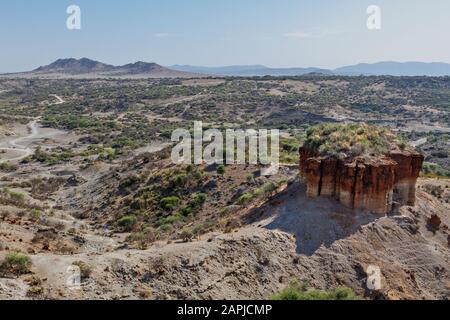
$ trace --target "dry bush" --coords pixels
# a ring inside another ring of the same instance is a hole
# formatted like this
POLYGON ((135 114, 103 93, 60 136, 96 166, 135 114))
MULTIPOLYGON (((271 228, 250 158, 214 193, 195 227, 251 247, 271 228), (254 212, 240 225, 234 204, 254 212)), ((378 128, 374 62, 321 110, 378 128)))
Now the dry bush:
POLYGON ((25 274, 30 273, 31 261, 29 257, 25 255, 16 252, 12 252, 7 254, 3 261, 0 264, 0 277, 19 276, 25 274))
POLYGON ((92 268, 86 263, 82 261, 76 261, 72 263, 72 265, 76 266, 80 269, 81 275, 80 273, 82 281, 84 279, 85 279, 89 278, 92 272, 92 268))
POLYGON ((31 192, 34 198, 41 200, 45 200, 49 195, 57 191, 66 181, 66 180, 60 177, 52 177, 48 178, 34 178, 30 180, 31 192))

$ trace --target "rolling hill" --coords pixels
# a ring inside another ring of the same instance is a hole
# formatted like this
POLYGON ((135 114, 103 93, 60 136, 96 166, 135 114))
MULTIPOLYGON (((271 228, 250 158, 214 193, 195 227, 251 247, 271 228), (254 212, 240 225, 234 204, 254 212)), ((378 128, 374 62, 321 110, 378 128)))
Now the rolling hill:
POLYGON ((168 67, 174 70, 222 76, 299 76, 312 73, 327 75, 343 75, 347 76, 372 75, 411 76, 450 76, 450 64, 444 63, 405 62, 379 62, 371 64, 365 63, 341 67, 333 70, 317 68, 272 68, 261 65, 226 66, 222 67, 207 67, 183 65, 177 65, 168 67))
POLYGON ((335 69, 333 72, 340 75, 380 75, 403 76, 450 76, 450 64, 444 63, 435 63, 413 62, 377 62, 379 63, 368 64, 364 63, 335 69))
POLYGON ((120 66, 116 66, 85 58, 77 59, 70 58, 66 59, 59 59, 48 65, 39 67, 29 72, 15 73, 0 75, 2 77, 47 78, 132 78, 195 78, 210 76, 254 77, 273 76, 300 76, 308 74, 355 76, 379 76, 383 75, 398 76, 450 76, 450 64, 444 63, 402 62, 379 62, 370 64, 364 63, 342 67, 332 70, 312 67, 304 68, 273 68, 262 65, 237 65, 217 67, 209 67, 185 65, 162 66, 158 64, 139 61, 120 66))
POLYGON ((14 77, 37 78, 107 78, 111 77, 130 78, 183 78, 198 77, 202 75, 168 69, 155 63, 149 63, 141 61, 120 66, 116 66, 85 58, 77 59, 70 58, 66 59, 59 59, 48 65, 39 67, 33 71, 20 73, 8 74, 3 76, 14 77))
POLYGON ((236 66, 214 67, 207 67, 183 65, 175 65, 169 67, 170 69, 187 72, 191 72, 223 76, 295 76, 304 75, 310 73, 333 74, 330 70, 315 68, 271 68, 261 65, 248 65, 236 66))

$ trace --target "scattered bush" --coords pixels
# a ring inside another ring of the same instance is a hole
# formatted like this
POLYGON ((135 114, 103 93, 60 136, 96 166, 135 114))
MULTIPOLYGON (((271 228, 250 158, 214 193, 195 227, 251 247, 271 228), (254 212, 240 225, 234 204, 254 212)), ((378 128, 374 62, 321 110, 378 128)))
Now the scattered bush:
POLYGON ((405 149, 407 145, 402 145, 401 141, 398 140, 392 132, 387 129, 363 124, 351 124, 347 125, 341 124, 321 124, 307 129, 307 134, 304 146, 321 154, 336 156, 344 155, 349 156, 355 156, 368 154, 379 155, 383 155, 389 152, 389 150, 394 148, 405 149))
POLYGON ((450 170, 448 170, 444 168, 437 164, 433 163, 425 162, 423 165, 422 172, 424 176, 432 178, 450 178, 450 170))
POLYGON ((3 191, 9 198, 11 201, 17 204, 23 204, 25 201, 25 195, 22 193, 9 190, 8 188, 4 188, 3 191))
POLYGON ((18 166, 8 161, 4 162, 1 162, 0 165, 0 171, 7 172, 12 172, 17 170, 18 168, 18 166))
POLYGON ((33 221, 37 221, 42 217, 43 213, 42 211, 36 209, 32 209, 30 213, 30 219, 33 221))
POLYGON ((187 206, 185 207, 181 210, 181 214, 186 217, 187 217, 193 214, 193 210, 191 206, 187 206))
POLYGON ((192 230, 188 228, 184 228, 181 232, 180 235, 181 239, 186 242, 188 242, 192 240, 194 236, 194 234, 192 230))
POLYGON ((239 198, 237 203, 240 205, 242 205, 246 204, 252 200, 254 196, 252 195, 254 194, 246 193, 244 194, 239 198))
POLYGON ((273 300, 358 300, 363 299, 354 293, 352 289, 345 287, 339 287, 332 291, 308 290, 307 285, 296 281, 292 281, 289 286, 278 294, 272 297, 273 300))
POLYGON ((118 226, 122 228, 126 231, 129 231, 133 229, 137 222, 137 220, 136 216, 129 215, 131 216, 125 216, 121 218, 117 221, 118 226))
POLYGON ((217 168, 217 173, 222 175, 225 174, 225 166, 223 165, 219 165, 217 168))
POLYGON ((142 181, 141 176, 135 175, 131 175, 127 177, 122 181, 121 182, 118 188, 120 192, 130 193, 131 189, 135 188, 138 184, 142 181))
POLYGON ((127 239, 127 241, 137 243, 139 248, 143 250, 145 250, 148 246, 150 244, 156 241, 159 237, 159 233, 155 230, 153 228, 147 227, 142 230, 143 231, 132 233, 127 239))
POLYGON ((31 265, 31 261, 29 257, 19 253, 13 252, 12 253, 8 253, 3 261, 0 265, 0 276, 12 276, 10 275, 17 276, 29 273, 31 265))
POLYGON ((158 218, 157 226, 160 226, 169 224, 173 224, 182 220, 183 218, 183 217, 180 213, 176 213, 167 217, 163 217, 159 219, 158 218))
POLYGON ((246 177, 247 184, 248 183, 253 183, 254 181, 254 175, 250 173, 251 174, 247 174, 246 177))
POLYGON ((188 176, 185 174, 180 174, 176 176, 172 180, 175 187, 181 187, 185 186, 188 180, 188 176))
POLYGON ((27 291, 26 296, 32 298, 37 298, 41 296, 44 292, 44 290, 42 286, 31 286, 27 291))
POLYGON ((161 208, 167 211, 172 211, 177 207, 180 200, 179 198, 175 196, 170 196, 172 197, 168 197, 161 199, 160 204, 161 208))
POLYGON ((19 202, 23 202, 25 198, 24 194, 17 192, 10 192, 9 194, 12 199, 19 202))
POLYGON ((86 263, 82 261, 76 261, 72 263, 72 265, 77 266, 80 270, 80 272, 81 280, 89 278, 92 272, 92 270, 90 266, 86 263))
POLYGON ((28 283, 29 287, 27 291, 26 296, 30 298, 37 298, 41 297, 44 293, 44 289, 42 286, 42 280, 37 277, 33 276, 32 276, 24 281, 28 283))
POLYGON ((270 194, 277 189, 277 186, 272 182, 267 182, 259 189, 261 194, 265 195, 270 194))
POLYGON ((202 206, 205 202, 207 198, 207 195, 203 193, 197 193, 193 195, 191 200, 190 202, 190 206, 192 206, 194 208, 198 208, 202 206))

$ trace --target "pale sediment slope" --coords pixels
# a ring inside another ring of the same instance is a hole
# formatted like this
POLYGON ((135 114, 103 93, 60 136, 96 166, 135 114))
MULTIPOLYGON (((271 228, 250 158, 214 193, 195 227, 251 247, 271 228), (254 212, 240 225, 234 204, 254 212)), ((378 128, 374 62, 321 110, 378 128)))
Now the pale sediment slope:
MULTIPOLYGON (((399 216, 379 217, 366 214, 351 214, 335 201, 319 199, 311 200, 306 197, 304 185, 295 184, 266 205, 249 213, 245 219, 249 224, 233 233, 217 235, 210 234, 197 241, 186 243, 159 243, 147 250, 132 250, 120 245, 120 240, 99 236, 93 237, 85 236, 86 241, 78 253, 71 255, 40 254, 32 256, 34 273, 44 280, 48 296, 55 298, 89 298, 99 299, 148 297, 163 299, 264 299, 285 287, 292 278, 306 281, 315 288, 329 289, 342 285, 351 287, 360 295, 366 294, 366 269, 369 264, 381 267, 383 288, 378 296, 393 299, 448 299, 448 288, 450 257, 447 240, 450 217, 449 208, 428 193, 418 190, 416 208, 403 207, 399 216), (67 277, 67 267, 75 260, 82 260, 92 266, 92 274, 82 285, 82 290, 68 290, 65 284, 67 277), (443 223, 438 230, 431 230, 427 222, 431 214, 438 214, 443 223), (96 250, 92 250, 91 243, 96 243, 96 250)), ((0 281, 2 288, 0 298, 25 297, 27 287, 22 280, 4 280, 0 281)))

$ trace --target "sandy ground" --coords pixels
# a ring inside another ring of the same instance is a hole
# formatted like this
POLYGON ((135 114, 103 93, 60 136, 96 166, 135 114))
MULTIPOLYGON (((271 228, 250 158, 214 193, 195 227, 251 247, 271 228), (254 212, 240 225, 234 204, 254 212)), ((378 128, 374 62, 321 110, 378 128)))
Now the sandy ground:
POLYGON ((419 139, 415 141, 410 142, 410 145, 414 148, 416 148, 427 143, 428 139, 429 138, 421 138, 423 139, 419 139))
POLYGON ((134 154, 147 153, 145 152, 154 153, 162 150, 168 146, 172 144, 171 143, 155 142, 152 143, 144 147, 134 150, 134 154))
MULTIPOLYGON (((76 253, 71 255, 42 252, 31 256, 34 274, 45 281, 45 286, 49 297, 59 299, 127 299, 132 298, 187 299, 263 299, 282 289, 293 278, 306 279, 317 288, 346 284, 362 294, 360 285, 364 286, 364 275, 360 274, 367 264, 374 263, 382 267, 386 292, 393 297, 411 297, 442 298, 448 281, 450 256, 444 235, 430 232, 422 222, 418 222, 419 234, 408 231, 415 225, 412 220, 425 221, 428 213, 437 211, 446 225, 450 220, 450 211, 442 207, 434 200, 420 190, 418 206, 413 210, 406 208, 399 216, 385 217, 364 213, 354 213, 329 199, 307 199, 304 193, 304 186, 300 183, 292 186, 261 207, 248 211, 248 225, 228 234, 210 233, 190 242, 158 242, 146 250, 129 249, 123 240, 125 235, 108 236, 106 231, 92 229, 86 221, 79 221, 63 213, 54 217, 52 222, 61 221, 69 228, 76 228, 82 243, 76 253), (92 267, 92 274, 75 290, 66 284, 71 274, 70 266, 73 262, 82 260, 92 267), (405 279, 412 272, 415 276, 414 280, 405 279)), ((29 286, 21 279, 0 279, 0 298, 25 298, 29 286)), ((6 231, 24 240, 16 246, 26 243, 29 232, 25 226, 12 226, 0 222, 0 232, 6 231)), ((434 183, 431 179, 420 183, 434 183)))
POLYGON ((55 94, 53 94, 49 96, 56 98, 54 99, 58 100, 54 103, 53 104, 53 105, 57 105, 62 104, 66 102, 64 99, 59 96, 55 94))
POLYGON ((0 155, 0 161, 10 161, 14 162, 19 161, 34 153, 35 148, 38 146, 43 139, 58 139, 67 134, 64 131, 47 128, 43 128, 39 125, 37 120, 33 120, 25 126, 19 125, 14 126, 13 130, 17 136, 7 137, 0 139, 0 151, 4 150, 8 152, 0 155))

